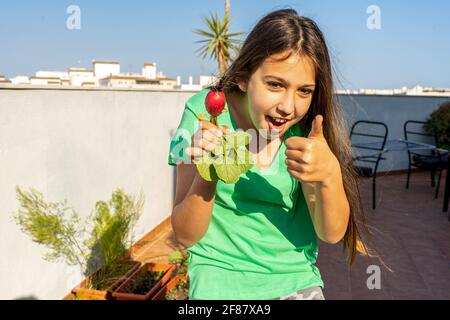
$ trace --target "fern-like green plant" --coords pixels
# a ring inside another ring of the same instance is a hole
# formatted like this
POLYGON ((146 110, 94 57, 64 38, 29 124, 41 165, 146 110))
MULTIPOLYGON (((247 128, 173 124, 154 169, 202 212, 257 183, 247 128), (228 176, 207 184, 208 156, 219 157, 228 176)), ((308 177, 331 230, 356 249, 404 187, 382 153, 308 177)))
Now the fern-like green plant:
POLYGON ((90 271, 98 269, 101 266, 105 266, 92 276, 93 287, 99 287, 98 279, 113 279, 124 274, 121 267, 125 264, 117 258, 123 257, 127 250, 132 244, 133 240, 133 236, 132 232, 140 216, 144 202, 142 195, 136 200, 124 193, 119 188, 113 195, 111 200, 107 202, 99 200, 96 204, 96 211, 92 219, 93 225, 90 239, 86 242, 92 253, 87 266, 90 271))
POLYGON ((94 214, 86 222, 82 222, 77 212, 67 206, 67 201, 53 203, 44 201, 42 194, 32 188, 27 192, 16 187, 17 198, 20 204, 19 210, 12 215, 14 219, 24 233, 31 237, 33 241, 48 248, 49 252, 44 255, 45 260, 53 262, 62 261, 69 265, 78 265, 84 272, 86 276, 92 275, 86 287, 101 290, 106 288, 119 277, 125 273, 130 266, 130 262, 126 260, 125 253, 134 240, 132 232, 141 214, 144 202, 142 192, 137 200, 133 197, 126 194, 120 189, 115 190, 110 201, 97 201, 94 214), (90 227, 91 232, 87 233, 87 227, 90 227))
POLYGON ((78 265, 83 266, 83 262, 85 258, 86 249, 80 239, 84 237, 85 230, 80 223, 79 215, 72 209, 67 207, 67 201, 55 203, 45 202, 41 193, 32 188, 27 192, 22 191, 19 187, 16 187, 17 198, 20 204, 20 208, 13 216, 16 222, 24 233, 30 236, 34 242, 46 246, 50 251, 44 255, 45 260, 52 262, 57 262, 63 260, 69 265, 78 265))

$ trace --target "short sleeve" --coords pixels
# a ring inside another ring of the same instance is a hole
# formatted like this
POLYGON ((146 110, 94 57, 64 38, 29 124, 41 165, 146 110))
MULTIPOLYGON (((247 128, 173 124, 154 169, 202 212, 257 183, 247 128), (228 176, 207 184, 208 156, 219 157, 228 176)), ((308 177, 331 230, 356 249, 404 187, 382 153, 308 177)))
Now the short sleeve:
POLYGON ((183 162, 190 162, 190 158, 185 154, 185 149, 190 146, 191 142, 191 138, 193 134, 197 131, 199 126, 199 122, 192 108, 190 107, 189 102, 187 102, 181 118, 180 124, 171 138, 169 151, 168 162, 169 165, 174 166, 183 162))

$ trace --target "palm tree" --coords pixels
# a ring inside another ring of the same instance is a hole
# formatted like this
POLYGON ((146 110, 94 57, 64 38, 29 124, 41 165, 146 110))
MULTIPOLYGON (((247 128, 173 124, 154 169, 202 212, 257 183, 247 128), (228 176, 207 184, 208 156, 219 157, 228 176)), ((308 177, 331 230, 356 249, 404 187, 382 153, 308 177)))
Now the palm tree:
POLYGON ((231 1, 227 0, 225 2, 225 16, 229 17, 230 7, 230 2, 231 1))
POLYGON ((204 59, 210 54, 210 58, 214 58, 218 63, 219 70, 221 75, 226 71, 232 59, 231 51, 238 52, 241 41, 234 38, 244 33, 241 32, 229 33, 229 18, 230 4, 229 0, 226 0, 225 5, 225 15, 222 22, 216 12, 215 15, 211 14, 209 18, 204 17, 202 18, 207 27, 207 31, 198 29, 194 30, 195 33, 207 38, 208 39, 197 41, 197 43, 204 43, 197 51, 204 59))

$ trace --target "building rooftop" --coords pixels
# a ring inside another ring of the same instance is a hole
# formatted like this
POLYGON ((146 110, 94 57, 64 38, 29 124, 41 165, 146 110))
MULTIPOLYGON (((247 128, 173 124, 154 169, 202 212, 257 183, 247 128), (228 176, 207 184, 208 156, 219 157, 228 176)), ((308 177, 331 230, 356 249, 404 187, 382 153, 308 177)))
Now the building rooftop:
POLYGON ((158 81, 165 80, 176 81, 175 79, 167 78, 169 77, 164 77, 148 78, 143 76, 137 75, 130 75, 122 74, 120 75, 111 75, 101 79, 99 80, 130 80, 149 81, 158 81))
POLYGON ((99 80, 148 80, 150 79, 143 76, 135 75, 111 75, 101 79, 99 80))
POLYGON ((30 79, 37 79, 52 80, 61 80, 61 78, 57 77, 39 77, 33 76, 35 77, 30 77, 30 79))
POLYGON ((94 72, 93 70, 85 68, 78 68, 72 67, 68 69, 68 72, 74 71, 77 72, 94 72))
POLYGON ((95 66, 95 64, 120 64, 119 62, 115 61, 94 61, 92 62, 95 66))

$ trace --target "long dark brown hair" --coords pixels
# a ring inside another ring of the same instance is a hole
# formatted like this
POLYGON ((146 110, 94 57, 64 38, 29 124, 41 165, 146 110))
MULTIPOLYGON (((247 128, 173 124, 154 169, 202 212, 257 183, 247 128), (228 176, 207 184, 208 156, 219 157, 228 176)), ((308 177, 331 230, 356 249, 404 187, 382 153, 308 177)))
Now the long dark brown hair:
POLYGON ((361 200, 358 175, 352 164, 352 153, 350 141, 348 134, 349 131, 339 102, 335 94, 332 76, 332 66, 324 36, 315 22, 307 17, 299 16, 294 9, 284 9, 271 12, 261 19, 252 30, 244 42, 236 58, 214 86, 221 89, 225 92, 243 94, 238 85, 239 81, 248 81, 251 76, 266 59, 274 54, 285 52, 289 53, 280 60, 286 59, 293 55, 305 55, 311 59, 315 67, 316 87, 308 113, 299 123, 304 132, 309 132, 314 118, 318 113, 323 116, 324 135, 331 150, 338 159, 341 167, 345 192, 350 206, 350 218, 344 238, 342 238, 344 251, 348 249, 349 264, 352 265, 357 251, 369 256, 375 251, 371 243, 370 235, 367 225, 361 200), (360 232, 361 228, 364 234, 360 232))

